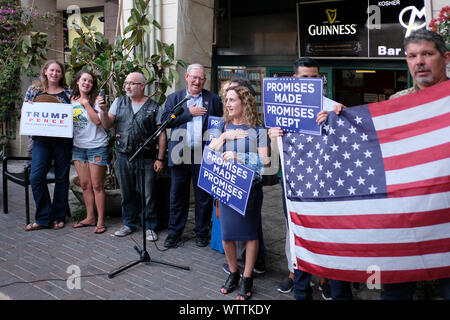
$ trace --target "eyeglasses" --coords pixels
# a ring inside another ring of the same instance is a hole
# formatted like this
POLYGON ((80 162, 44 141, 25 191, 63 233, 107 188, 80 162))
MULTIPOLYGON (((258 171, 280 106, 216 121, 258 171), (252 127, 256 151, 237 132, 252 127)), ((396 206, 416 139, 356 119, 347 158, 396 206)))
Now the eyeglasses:
POLYGON ((205 78, 200 78, 202 77, 188 75, 189 77, 195 81, 203 81, 207 79, 205 78))
POLYGON ((124 82, 124 87, 128 86, 129 85, 133 86, 134 85, 141 85, 144 83, 132 82, 124 82))

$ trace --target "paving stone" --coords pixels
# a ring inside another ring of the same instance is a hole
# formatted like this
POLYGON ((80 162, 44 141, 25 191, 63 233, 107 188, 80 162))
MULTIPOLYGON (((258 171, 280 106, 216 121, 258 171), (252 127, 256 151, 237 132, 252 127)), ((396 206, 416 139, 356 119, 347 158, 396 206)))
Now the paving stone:
MULTIPOLYGON (((148 264, 140 263, 110 279, 106 274, 140 258, 133 246, 142 246, 142 230, 122 239, 112 235, 123 225, 120 217, 108 217, 106 223, 108 230, 104 234, 98 235, 93 233, 93 228, 72 229, 73 219, 68 219, 65 228, 58 230, 42 230, 30 232, 24 232, 25 221, 23 188, 9 182, 9 214, 0 213, 0 299, 47 300, 148 300, 214 300, 231 301, 236 298, 237 291, 225 296, 219 292, 227 277, 221 267, 226 262, 225 255, 208 247, 202 248, 195 246, 193 202, 191 203, 189 216, 183 235, 184 243, 177 248, 166 250, 163 245, 168 230, 158 231, 159 241, 146 243, 151 260, 148 264), (68 289, 66 280, 72 275, 66 271, 70 265, 77 265, 81 271, 81 289, 68 289), (61 281, 45 281, 27 284, 13 284, 1 288, 2 284, 32 280, 57 278, 61 281), (157 260, 177 265, 190 267, 189 271, 170 266, 158 264, 157 260)), ((276 291, 277 284, 288 274, 287 262, 284 251, 285 239, 285 220, 282 207, 280 184, 264 187, 263 220, 264 239, 267 250, 266 262, 267 272, 254 278, 254 300, 293 300, 293 294, 282 294, 276 291)), ((379 291, 374 290, 370 291, 361 286, 359 290, 354 290, 357 299, 378 299, 379 291)), ((81 206, 70 191, 69 201, 72 212, 81 206)), ((34 203, 31 197, 30 207, 31 221, 34 221, 34 203)), ((314 298, 320 300, 320 293, 316 285, 314 289, 314 298)), ((318 278, 313 276, 313 281, 318 282, 318 278)), ((51 187, 50 194, 54 194, 51 187)))

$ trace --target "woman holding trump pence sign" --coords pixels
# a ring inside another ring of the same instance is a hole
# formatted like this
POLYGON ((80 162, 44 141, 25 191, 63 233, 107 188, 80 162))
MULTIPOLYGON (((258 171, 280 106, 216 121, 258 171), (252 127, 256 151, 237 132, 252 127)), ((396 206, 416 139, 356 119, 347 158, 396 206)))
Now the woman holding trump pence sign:
MULTIPOLYGON (((72 145, 72 139, 68 138, 47 136, 33 136, 28 145, 27 156, 32 155, 31 163, 30 182, 34 199, 36 204, 35 222, 28 224, 25 228, 26 232, 46 228, 60 229, 64 227, 68 206, 69 175, 72 145), (53 201, 52 202, 47 192, 46 177, 53 160, 55 164, 55 185, 53 201)), ((64 72, 64 65, 58 61, 50 60, 45 64, 41 70, 40 80, 35 82, 28 89, 25 95, 25 102, 49 102, 49 101, 70 104, 70 92, 66 87, 64 72)))
POLYGON ((217 151, 222 151, 222 158, 227 161, 236 161, 250 168, 255 171, 251 189, 246 208, 245 216, 223 203, 218 203, 221 217, 221 229, 223 246, 230 270, 230 275, 221 289, 222 294, 227 294, 233 291, 239 284, 238 300, 248 300, 252 294, 253 281, 252 274, 258 251, 258 232, 261 222, 261 211, 263 196, 261 179, 264 166, 269 163, 267 137, 267 132, 261 125, 258 117, 255 100, 248 88, 240 86, 233 86, 227 89, 224 107, 224 131, 219 138, 212 140, 209 147, 217 151), (237 263, 236 246, 235 241, 246 241, 245 268, 241 282, 237 263))

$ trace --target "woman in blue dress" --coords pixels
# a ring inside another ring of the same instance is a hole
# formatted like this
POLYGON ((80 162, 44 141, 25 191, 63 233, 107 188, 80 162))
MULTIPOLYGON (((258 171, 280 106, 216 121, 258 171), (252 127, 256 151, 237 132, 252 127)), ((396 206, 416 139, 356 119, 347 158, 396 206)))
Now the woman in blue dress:
POLYGON ((241 86, 234 86, 227 89, 224 110, 224 131, 219 138, 212 140, 209 147, 217 151, 222 151, 222 158, 227 161, 236 161, 252 169, 255 173, 246 209, 245 216, 223 203, 219 203, 223 247, 230 270, 230 274, 221 290, 224 295, 232 292, 239 284, 238 300, 246 300, 251 297, 253 282, 252 274, 258 251, 258 232, 261 222, 261 210, 263 199, 262 185, 261 181, 263 168, 269 163, 267 137, 267 132, 261 125, 258 117, 255 100, 248 88, 241 86), (235 241, 246 241, 245 268, 241 282, 237 262, 236 245, 235 241))

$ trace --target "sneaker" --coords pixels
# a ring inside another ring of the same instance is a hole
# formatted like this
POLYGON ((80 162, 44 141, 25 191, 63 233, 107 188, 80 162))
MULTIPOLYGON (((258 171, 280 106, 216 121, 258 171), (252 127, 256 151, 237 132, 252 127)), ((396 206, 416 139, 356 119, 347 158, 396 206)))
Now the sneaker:
POLYGON ((262 274, 266 272, 266 268, 264 259, 257 259, 254 266, 253 271, 254 273, 258 274, 262 274))
MULTIPOLYGON (((223 270, 226 274, 230 274, 230 272, 229 267, 227 263, 224 263, 222 268, 223 270)), ((239 269, 238 267, 238 270, 242 278, 242 273, 239 269)))
POLYGON ((149 241, 156 241, 158 240, 158 236, 156 232, 150 229, 149 228, 146 232, 146 239, 149 241))
POLYGON ((118 237, 123 237, 128 235, 132 233, 134 233, 133 232, 130 227, 129 227, 125 225, 113 234, 118 237))
POLYGON ((319 290, 322 291, 322 298, 325 300, 332 300, 331 294, 330 287, 327 281, 321 285, 319 283, 319 290))
POLYGON ((287 277, 281 281, 276 290, 284 294, 290 293, 293 289, 294 284, 293 280, 289 277, 287 277))
POLYGON ((224 263, 222 268, 223 270, 226 274, 230 274, 230 271, 227 263, 224 263))

